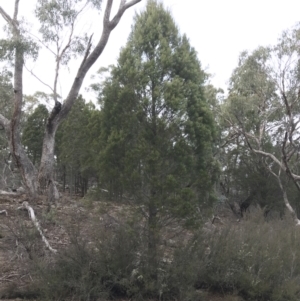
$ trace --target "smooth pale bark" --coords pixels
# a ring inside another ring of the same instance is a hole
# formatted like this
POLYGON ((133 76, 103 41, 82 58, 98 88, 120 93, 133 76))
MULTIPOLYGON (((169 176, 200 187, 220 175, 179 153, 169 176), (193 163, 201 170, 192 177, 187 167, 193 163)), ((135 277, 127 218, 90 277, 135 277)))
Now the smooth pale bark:
POLYGON ((10 27, 12 28, 13 38, 16 43, 15 51, 14 72, 14 107, 12 117, 10 123, 8 123, 1 114, 1 122, 5 124, 6 134, 8 137, 11 153, 19 169, 24 183, 32 198, 36 200, 38 184, 37 179, 37 171, 36 169, 28 157, 21 143, 20 134, 20 123, 22 111, 23 95, 23 75, 24 55, 24 51, 20 41, 21 41, 21 36, 17 20, 19 0, 15 0, 15 9, 13 19, 8 16, 0 6, 0 13, 7 22, 10 27))
MULTIPOLYGON (((300 220, 299 220, 295 211, 291 205, 288 199, 287 193, 282 184, 282 182, 280 178, 280 172, 279 175, 275 175, 277 179, 281 190, 283 195, 283 199, 286 207, 287 209, 290 213, 296 225, 299 226, 300 224, 300 220)), ((274 176, 274 173, 273 174, 274 176)))

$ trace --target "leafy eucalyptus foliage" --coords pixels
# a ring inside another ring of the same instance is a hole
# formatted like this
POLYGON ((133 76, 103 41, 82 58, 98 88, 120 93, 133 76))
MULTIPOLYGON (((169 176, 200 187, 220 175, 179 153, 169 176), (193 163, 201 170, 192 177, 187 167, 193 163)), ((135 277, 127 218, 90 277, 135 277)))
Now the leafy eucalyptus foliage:
MULTIPOLYGON (((70 59, 84 53, 86 44, 87 44, 88 40, 87 34, 80 35, 75 32, 75 24, 80 14, 88 5, 90 1, 75 0, 77 1, 70 0, 50 1, 41 0, 37 2, 35 13, 41 25, 39 30, 42 35, 43 41, 48 45, 55 44, 57 53, 56 54, 58 62, 59 60, 65 66, 70 60, 70 59), (70 40, 64 43, 66 32, 68 32, 70 40)), ((99 7, 102 1, 98 1, 99 7)))
MULTIPOLYGON (((239 65, 234 71, 231 78, 230 93, 222 108, 222 113, 224 124, 224 138, 225 152, 235 157, 235 168, 242 168, 246 171, 245 176, 251 178, 256 177, 258 183, 252 187, 258 194, 255 199, 263 201, 270 209, 276 204, 278 210, 278 198, 276 194, 282 194, 283 203, 293 216, 296 223, 300 224, 296 213, 291 204, 299 208, 298 199, 300 188, 299 163, 299 116, 300 111, 299 100, 300 75, 299 70, 299 24, 289 31, 284 32, 276 45, 268 48, 260 47, 251 53, 243 52, 240 57, 239 65), (268 183, 264 189, 262 183, 268 183), (264 174, 268 171, 268 176, 264 174)), ((230 181, 235 182, 233 177, 230 181)), ((245 179, 249 184, 252 182, 245 179)))

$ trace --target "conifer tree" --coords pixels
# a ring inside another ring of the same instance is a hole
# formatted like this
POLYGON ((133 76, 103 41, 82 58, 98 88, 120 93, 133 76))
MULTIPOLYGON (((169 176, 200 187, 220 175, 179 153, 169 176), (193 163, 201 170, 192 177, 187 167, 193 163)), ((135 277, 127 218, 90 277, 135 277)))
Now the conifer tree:
POLYGON ((49 113, 45 105, 39 104, 32 114, 29 115, 25 123, 22 139, 23 144, 26 148, 26 150, 31 159, 33 164, 39 163, 41 158, 42 148, 43 143, 44 129, 49 113))
POLYGON ((87 189, 88 179, 91 172, 90 166, 88 162, 91 155, 90 150, 90 146, 88 142, 90 138, 90 132, 88 128, 89 120, 94 109, 94 106, 90 104, 86 104, 81 94, 71 110, 69 115, 64 122, 58 132, 56 151, 57 161, 63 177, 63 186, 68 185, 72 193, 74 192, 83 195, 86 193, 87 189))
POLYGON ((206 75, 202 69, 195 50, 191 47, 188 39, 185 35, 181 36, 170 13, 159 2, 151 0, 147 5, 146 10, 135 17, 135 23, 126 45, 121 51, 117 65, 112 68, 111 75, 104 84, 100 97, 102 107, 102 123, 101 142, 103 146, 99 159, 103 183, 110 183, 109 189, 114 189, 116 193, 143 205, 147 217, 148 259, 152 279, 156 282, 159 263, 158 258, 159 233, 165 222, 171 218, 184 220, 187 224, 195 220, 197 209, 208 202, 215 168, 211 152, 214 134, 214 122, 203 93, 206 75))

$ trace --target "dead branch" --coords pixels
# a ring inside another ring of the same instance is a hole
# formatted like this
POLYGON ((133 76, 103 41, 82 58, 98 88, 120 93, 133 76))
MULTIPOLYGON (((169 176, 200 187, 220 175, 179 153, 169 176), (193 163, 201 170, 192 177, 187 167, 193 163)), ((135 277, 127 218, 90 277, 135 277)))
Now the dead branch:
MULTIPOLYGON (((281 169, 286 170, 284 164, 277 159, 274 155, 266 152, 254 149, 253 150, 255 153, 263 155, 263 156, 268 157, 274 161, 274 163, 276 163, 281 169)), ((296 180, 300 180, 300 176, 292 173, 291 174, 295 179, 296 180)))
POLYGON ((30 206, 29 205, 27 201, 24 201, 22 205, 23 206, 17 209, 21 209, 24 208, 28 210, 29 216, 36 228, 40 234, 42 238, 42 239, 46 246, 51 252, 56 253, 57 253, 57 250, 51 247, 48 241, 44 235, 40 225, 37 219, 36 218, 33 208, 30 206))
POLYGON ((22 193, 14 192, 0 190, 0 196, 4 196, 13 197, 20 196, 21 194, 22 193))
POLYGON ((4 215, 8 216, 7 210, 2 210, 1 209, 0 214, 6 214, 4 215))
POLYGON ((54 92, 53 88, 38 77, 33 71, 28 69, 25 63, 24 65, 25 69, 34 77, 41 83, 47 87, 50 88, 51 92, 55 93, 54 92))
MULTIPOLYGON (((9 25, 15 29, 17 29, 16 25, 14 21, 4 10, 0 5, 0 13, 4 19, 9 25)), ((16 10, 15 11, 16 13, 16 10)))

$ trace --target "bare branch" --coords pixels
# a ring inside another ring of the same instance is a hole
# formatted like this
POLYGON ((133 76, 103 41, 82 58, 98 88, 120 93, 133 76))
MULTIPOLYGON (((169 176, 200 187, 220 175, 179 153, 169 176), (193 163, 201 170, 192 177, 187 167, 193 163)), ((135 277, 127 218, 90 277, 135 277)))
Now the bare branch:
POLYGON ((104 16, 103 21, 103 27, 105 28, 110 22, 110 17, 113 1, 114 0, 108 0, 107 3, 104 16))
POLYGON ((15 0, 14 13, 13 19, 16 23, 17 21, 18 11, 19 5, 19 1, 21 0, 15 0))
MULTIPOLYGON (((141 1, 142 0, 133 0, 125 4, 124 9, 125 10, 126 10, 132 6, 133 6, 141 1)), ((126 2, 125 0, 124 2, 126 2)))
POLYGON ((2 210, 1 209, 0 214, 6 214, 4 215, 8 216, 7 210, 2 210))
MULTIPOLYGON (((274 161, 280 168, 284 169, 284 165, 272 154, 262 151, 254 149, 252 149, 255 153, 263 155, 263 156, 268 157, 274 161)), ((300 177, 299 178, 300 180, 300 177)))
POLYGON ((131 7, 140 2, 142 1, 140 0, 133 0, 127 3, 125 2, 127 1, 121 1, 121 4, 119 9, 117 13, 113 19, 110 22, 109 26, 111 30, 115 28, 115 27, 119 22, 122 16, 127 9, 131 7))
MULTIPOLYGON (((268 157, 274 161, 274 163, 275 163, 281 168, 286 171, 285 165, 281 162, 272 154, 262 151, 254 149, 252 149, 255 153, 260 154, 266 157, 268 157)), ((299 181, 300 180, 300 176, 295 174, 291 173, 291 175, 294 179, 299 181)))
POLYGON ((52 87, 43 81, 34 73, 33 72, 33 71, 28 69, 26 65, 24 64, 25 69, 34 77, 41 83, 47 87, 54 93, 54 91, 52 87))
POLYGON ((102 53, 108 41, 111 32, 119 22, 125 10, 139 2, 143 0, 133 0, 129 2, 124 4, 119 8, 118 12, 112 21, 109 21, 113 0, 108 0, 106 7, 104 16, 103 21, 103 29, 101 37, 98 43, 94 49, 91 53, 89 53, 91 48, 91 38, 90 38, 85 55, 81 64, 79 68, 70 91, 58 116, 58 123, 67 115, 73 103, 77 97, 82 84, 87 72, 96 61, 102 53))
POLYGON ((87 57, 89 56, 91 47, 92 45, 91 41, 93 36, 93 34, 92 34, 89 39, 87 46, 87 48, 85 52, 85 54, 80 67, 79 69, 81 68, 86 61, 87 57))
POLYGON ((36 228, 40 234, 42 238, 42 239, 46 246, 51 252, 56 253, 57 253, 57 250, 52 248, 49 243, 45 236, 44 235, 38 220, 36 218, 33 208, 30 206, 29 205, 27 201, 24 201, 22 205, 25 209, 26 208, 29 214, 29 216, 36 228))
POLYGON ((26 31, 26 33, 30 35, 34 38, 42 45, 47 49, 55 56, 57 54, 48 46, 38 37, 31 32, 30 31, 26 31))
POLYGON ((57 46, 57 52, 55 55, 56 59, 56 63, 55 74, 53 91, 54 97, 55 102, 57 102, 57 85, 58 81, 60 64, 63 57, 66 52, 70 47, 71 45, 74 32, 74 29, 76 20, 80 13, 84 10, 88 3, 89 2, 86 2, 83 7, 79 10, 75 16, 71 25, 71 30, 69 36, 68 41, 65 46, 59 54, 60 46, 57 46))
POLYGON ((13 21, 9 15, 5 12, 1 6, 0 7, 0 13, 7 23, 11 25, 11 26, 15 26, 15 25, 13 21))

